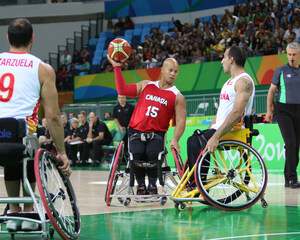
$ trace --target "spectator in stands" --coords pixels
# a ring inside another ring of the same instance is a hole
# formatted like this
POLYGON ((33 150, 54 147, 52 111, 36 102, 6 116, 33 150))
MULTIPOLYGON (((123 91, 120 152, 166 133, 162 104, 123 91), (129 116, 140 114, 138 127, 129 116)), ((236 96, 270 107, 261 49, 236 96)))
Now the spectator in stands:
POLYGON ((210 61, 211 57, 210 58, 211 52, 211 51, 209 47, 207 46, 205 41, 202 41, 200 50, 201 52, 202 57, 203 57, 205 62, 208 61, 210 61))
POLYGON ((254 23, 251 21, 248 22, 248 27, 245 34, 248 39, 251 35, 255 35, 256 31, 256 29, 254 27, 254 23))
POLYGON ((248 58, 249 57, 253 57, 254 55, 254 51, 250 48, 249 48, 247 43, 245 42, 243 42, 242 48, 246 53, 248 58))
POLYGON ((74 78, 77 74, 78 76, 78 72, 75 68, 75 66, 76 65, 72 64, 69 71, 67 75, 66 82, 65 90, 68 91, 72 91, 74 87, 74 78))
POLYGON ((284 34, 283 39, 284 40, 288 40, 288 39, 293 31, 293 26, 290 22, 289 24, 288 22, 287 29, 284 34))
POLYGON ((145 68, 145 65, 142 59, 138 53, 135 57, 135 69, 141 69, 145 68))
POLYGON ((174 20, 174 17, 172 17, 172 21, 175 27, 176 26, 180 32, 181 31, 183 30, 181 29, 183 25, 180 21, 181 20, 176 19, 178 20, 174 20))
POLYGON ((212 49, 211 56, 211 61, 217 61, 222 59, 223 51, 224 51, 223 47, 220 43, 220 39, 216 38, 215 40, 215 44, 211 46, 211 51, 212 49))
POLYGON ((285 30, 281 28, 280 24, 279 22, 275 22, 275 24, 273 30, 272 29, 273 35, 275 38, 278 37, 281 39, 283 39, 283 36, 285 32, 285 30))
POLYGON ((66 65, 68 66, 69 65, 72 63, 72 58, 70 54, 69 55, 68 50, 64 50, 64 54, 60 57, 60 64, 61 66, 65 64, 66 65))
POLYGON ((266 45, 263 50, 263 54, 266 55, 270 55, 277 54, 277 52, 276 48, 275 48, 273 43, 272 40, 267 40, 266 45))
POLYGON ((72 64, 78 65, 82 64, 82 61, 81 56, 78 50, 75 49, 73 55, 72 60, 72 64))
POLYGON ((221 39, 220 43, 223 47, 225 50, 229 45, 230 47, 230 44, 232 40, 230 36, 230 33, 227 31, 226 31, 223 38, 221 39))
POLYGON ((80 71, 83 72, 88 73, 90 69, 90 64, 85 56, 84 58, 83 56, 82 60, 82 64, 80 68, 80 71))
POLYGON ((157 64, 157 60, 154 58, 153 57, 151 54, 152 53, 147 52, 149 53, 146 53, 146 58, 147 60, 145 61, 145 65, 147 69, 150 68, 155 68, 157 64))
POLYGON ((87 49, 86 47, 82 47, 81 52, 80 50, 80 55, 82 63, 83 63, 83 58, 86 58, 87 62, 91 63, 89 62, 91 62, 91 58, 90 54, 87 49))
POLYGON ((89 121, 90 119, 89 126, 89 130, 88 135, 86 141, 89 145, 89 148, 92 148, 92 154, 93 162, 92 166, 99 166, 101 157, 101 146, 104 145, 108 145, 110 144, 112 140, 112 136, 105 123, 99 119, 98 118, 94 112, 90 112, 89 115, 89 121))
POLYGON ((298 40, 300 37, 300 21, 298 20, 296 20, 294 24, 293 32, 295 32, 297 41, 300 42, 298 40))
POLYGON ((125 24, 122 17, 120 16, 118 17, 118 21, 114 26, 114 32, 116 36, 119 36, 124 35, 125 25, 125 24))
POLYGON ((114 31, 114 29, 113 22, 111 18, 110 17, 107 21, 106 30, 109 31, 114 31))
POLYGON ((57 91, 64 91, 66 90, 67 82, 68 82, 67 79, 69 72, 67 68, 67 65, 63 64, 59 72, 58 73, 58 78, 56 80, 56 85, 57 91))
MULTIPOLYGON (((197 29, 202 30, 203 30, 203 24, 199 18, 195 18, 194 23, 194 25, 197 29)), ((174 27, 174 31, 175 33, 175 29, 174 27)), ((178 31, 178 28, 177 29, 178 31)))
POLYGON ((280 9, 279 11, 279 6, 278 5, 274 5, 273 9, 273 13, 274 17, 279 19, 280 21, 283 16, 283 13, 280 9))
POLYGON ((127 29, 134 29, 134 24, 130 17, 128 16, 125 17, 124 27, 125 31, 127 29))

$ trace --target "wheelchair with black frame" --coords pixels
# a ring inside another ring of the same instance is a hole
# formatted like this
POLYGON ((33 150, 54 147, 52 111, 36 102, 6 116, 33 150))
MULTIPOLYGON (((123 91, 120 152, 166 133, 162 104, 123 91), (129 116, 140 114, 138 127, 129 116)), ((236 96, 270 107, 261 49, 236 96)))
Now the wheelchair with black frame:
MULTIPOLYGON (((125 206, 129 206, 132 199, 136 202, 158 202, 163 206, 167 201, 167 197, 171 195, 166 191, 169 189, 174 190, 180 179, 179 171, 172 171, 169 165, 166 157, 167 153, 166 147, 164 145, 164 151, 158 155, 158 161, 154 162, 139 161, 133 160, 133 155, 129 152, 129 159, 125 168, 126 169, 122 169, 121 164, 123 158, 125 154, 124 151, 124 143, 123 141, 118 144, 113 156, 110 167, 110 171, 107 184, 105 196, 105 202, 109 207, 113 198, 117 198, 119 202, 125 206), (156 168, 159 182, 161 189, 159 189, 158 194, 146 195, 138 195, 134 193, 135 179, 134 167, 137 168, 156 168)), ((148 141, 153 138, 158 137, 153 133, 143 133, 132 137, 141 138, 142 141, 148 141)), ((165 139, 162 139, 162 143, 165 144, 165 139)), ((129 141, 133 139, 131 138, 129 141)), ((182 165, 182 161, 180 164, 182 165)))
POLYGON ((15 234, 37 234, 41 235, 41 239, 48 239, 54 235, 55 229, 62 239, 78 239, 81 229, 81 222, 79 210, 75 194, 69 179, 64 176, 60 171, 58 167, 60 164, 59 160, 51 153, 44 149, 40 148, 38 140, 35 136, 26 136, 25 120, 17 120, 13 118, 0 118, 1 137, 0 140, 0 165, 5 168, 7 166, 17 166, 19 163, 23 173, 23 193, 24 197, 0 197, 0 204, 7 204, 4 212, 0 217, 0 234, 10 234, 13 238, 15 234), (37 224, 38 229, 25 231, 21 229, 10 230, 6 228, 8 221, 15 221, 16 223, 29 222, 37 224), (9 204, 33 204, 34 212, 30 213, 18 212, 20 213, 10 213, 9 208, 9 204), (33 163, 36 184, 38 189, 38 193, 35 192, 28 178, 28 165, 33 163))
POLYGON ((254 204, 260 199, 262 207, 267 207, 268 204, 264 198, 264 194, 267 184, 267 170, 264 161, 260 155, 251 145, 252 137, 259 134, 258 130, 253 129, 253 123, 252 116, 248 116, 244 118, 245 128, 243 129, 230 131, 220 139, 217 150, 213 152, 205 152, 201 151, 199 155, 196 163, 191 170, 185 165, 182 177, 179 183, 170 198, 175 204, 176 208, 182 210, 186 208, 186 203, 199 202, 205 204, 211 205, 224 210, 242 210, 248 208, 254 204), (197 187, 192 187, 191 181, 195 181, 197 187))

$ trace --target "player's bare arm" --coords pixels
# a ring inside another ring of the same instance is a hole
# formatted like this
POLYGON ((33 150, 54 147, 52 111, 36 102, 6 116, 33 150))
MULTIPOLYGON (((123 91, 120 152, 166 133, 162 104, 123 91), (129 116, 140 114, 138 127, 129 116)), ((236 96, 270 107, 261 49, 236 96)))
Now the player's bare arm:
POLYGON ((221 126, 214 134, 208 142, 206 148, 204 149, 210 152, 211 152, 215 151, 219 142, 219 139, 232 129, 242 118, 246 107, 252 94, 253 90, 253 85, 251 80, 246 77, 243 77, 236 82, 235 86, 236 96, 233 107, 232 111, 229 113, 224 122, 221 126))
POLYGON ((61 122, 59 109, 58 102, 58 97, 55 84, 56 80, 56 76, 54 71, 52 67, 45 63, 41 62, 39 68, 39 78, 41 86, 41 99, 44 109, 46 118, 49 123, 48 125, 50 133, 54 142, 58 153, 57 158, 64 164, 60 168, 63 173, 67 176, 70 176, 71 172, 70 168, 70 164, 65 152, 64 143, 64 138, 63 133, 64 135, 63 127, 61 122))
POLYGON ((274 103, 273 104, 275 94, 277 89, 277 86, 271 83, 270 86, 267 97, 267 106, 266 121, 270 122, 271 124, 273 121, 273 119, 274 113, 272 108, 274 103))
POLYGON ((170 149, 175 148, 180 154, 180 148, 178 142, 182 135, 185 129, 186 119, 187 112, 186 111, 186 102, 184 97, 180 92, 177 96, 176 100, 175 111, 176 121, 176 125, 173 138, 170 141, 170 149))

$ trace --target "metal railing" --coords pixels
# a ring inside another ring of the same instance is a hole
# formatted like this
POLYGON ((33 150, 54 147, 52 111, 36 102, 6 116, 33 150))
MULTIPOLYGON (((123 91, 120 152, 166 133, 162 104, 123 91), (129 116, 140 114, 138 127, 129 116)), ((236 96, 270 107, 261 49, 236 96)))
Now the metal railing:
MULTIPOLYGON (((80 111, 86 111, 87 114, 91 113, 89 112, 94 112, 99 118, 104 119, 105 112, 108 112, 113 113, 113 110, 114 106, 119 102, 116 100, 112 100, 114 101, 105 101, 100 103, 96 103, 76 104, 69 104, 64 106, 61 111, 67 113, 74 112, 76 117, 80 111)), ((137 100, 135 99, 127 99, 127 102, 132 104, 135 105, 136 105, 137 100)))
MULTIPOLYGON (((217 94, 204 94, 202 95, 186 96, 187 108, 187 116, 212 116, 216 114, 218 109, 219 103, 219 98, 217 94)), ((113 100, 111 101, 106 101, 94 103, 78 104, 69 104, 64 106, 62 110, 67 113, 73 112, 77 115, 81 111, 83 110, 87 112, 87 115, 90 112, 95 112, 97 116, 103 119, 106 111, 112 113, 114 107, 117 103, 117 100, 113 100)), ((266 108, 267 94, 255 95, 253 107, 255 112, 259 114, 262 113, 266 113, 266 108)), ((136 105, 137 99, 127 99, 127 102, 132 103, 130 104, 136 105)))

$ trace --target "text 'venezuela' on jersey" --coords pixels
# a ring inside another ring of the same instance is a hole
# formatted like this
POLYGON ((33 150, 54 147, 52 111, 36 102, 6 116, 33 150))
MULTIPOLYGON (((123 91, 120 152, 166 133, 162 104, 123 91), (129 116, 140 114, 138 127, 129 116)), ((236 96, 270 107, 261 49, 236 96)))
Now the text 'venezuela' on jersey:
POLYGON ((5 52, 0 54, 0 118, 12 117, 18 119, 25 119, 27 123, 27 129, 30 134, 35 132, 38 119, 37 115, 40 105, 40 85, 38 75, 38 70, 41 60, 33 55, 26 53, 19 53, 5 52))
POLYGON ((176 98, 177 94, 181 92, 174 86, 170 88, 163 90, 159 88, 159 81, 155 82, 150 82, 145 86, 140 95, 139 100, 136 106, 130 121, 129 126, 136 130, 143 132, 156 132, 158 131, 165 132, 168 130, 170 121, 173 117, 175 112, 175 108, 176 98))

